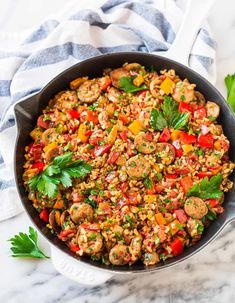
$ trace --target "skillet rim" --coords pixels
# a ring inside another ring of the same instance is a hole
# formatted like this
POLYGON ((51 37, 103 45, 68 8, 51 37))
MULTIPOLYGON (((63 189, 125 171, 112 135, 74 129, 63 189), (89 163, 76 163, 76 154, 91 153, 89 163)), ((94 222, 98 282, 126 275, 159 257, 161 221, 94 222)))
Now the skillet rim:
MULTIPOLYGON (((115 53, 105 54, 93 57, 81 61, 73 65, 60 73, 46 84, 38 93, 25 98, 19 102, 15 104, 14 109, 16 117, 18 130, 15 144, 14 157, 14 169, 16 185, 21 202, 28 216, 35 227, 49 243, 59 249, 67 255, 97 270, 102 270, 109 272, 122 274, 139 273, 137 274, 149 272, 158 271, 177 265, 179 263, 184 261, 194 255, 216 238, 216 237, 221 231, 235 216, 235 207, 233 206, 234 210, 234 214, 230 216, 226 213, 224 222, 221 225, 205 242, 193 249, 189 253, 189 248, 180 256, 168 259, 169 261, 159 263, 153 266, 147 267, 143 265, 138 269, 134 269, 134 265, 118 267, 112 265, 108 266, 101 264, 101 263, 79 257, 73 254, 65 245, 62 247, 50 239, 41 229, 36 223, 27 208, 27 205, 23 202, 23 198, 20 191, 17 175, 17 164, 16 157, 18 149, 19 137, 20 132, 19 130, 22 125, 19 125, 17 117, 17 108, 31 98, 36 99, 41 97, 41 96, 51 85, 73 69, 79 69, 79 65, 92 63, 93 61, 105 59, 109 57, 122 56, 122 57, 135 55, 145 57, 149 57, 158 60, 162 60, 168 63, 173 64, 180 68, 191 76, 196 78, 208 86, 211 91, 218 95, 219 98, 228 111, 232 113, 231 109, 220 92, 211 83, 198 73, 186 66, 171 59, 158 55, 139 52, 119 52, 115 53)), ((235 117, 233 114, 233 122, 235 126, 235 117)), ((125 60, 123 57, 123 63, 125 60)), ((25 193, 27 195, 26 190, 25 193)))

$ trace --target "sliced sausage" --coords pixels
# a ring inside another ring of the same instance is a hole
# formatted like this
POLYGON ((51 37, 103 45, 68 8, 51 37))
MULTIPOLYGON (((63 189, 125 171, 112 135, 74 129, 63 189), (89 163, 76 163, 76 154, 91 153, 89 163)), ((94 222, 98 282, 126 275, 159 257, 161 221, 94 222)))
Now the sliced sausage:
POLYGON ((93 219, 93 209, 89 204, 85 203, 74 203, 70 208, 69 212, 72 220, 73 220, 73 222, 77 223, 81 222, 85 220, 88 221, 92 221, 93 219))
POLYGON ((59 155, 60 151, 60 147, 55 144, 51 143, 47 146, 46 147, 46 151, 44 153, 44 157, 47 162, 48 162, 55 157, 59 155))
POLYGON ((191 84, 187 81, 179 81, 181 82, 177 82, 173 93, 172 96, 174 100, 178 102, 182 101, 182 96, 184 96, 184 102, 188 103, 192 101, 194 98, 194 85, 191 84))
POLYGON ((159 255, 155 252, 151 252, 153 253, 146 252, 143 256, 143 263, 147 266, 153 265, 159 262, 160 260, 159 255))
POLYGON ((195 90, 194 95, 197 101, 197 104, 201 106, 205 105, 206 101, 205 96, 204 98, 203 94, 198 91, 196 91, 195 90))
POLYGON ((93 231, 85 229, 81 227, 80 227, 77 234, 77 243, 79 246, 83 251, 84 252, 89 255, 95 254, 101 251, 101 250, 103 246, 103 238, 100 232, 93 231))
POLYGON ((220 110, 220 108, 216 103, 209 101, 206 104, 207 116, 209 117, 213 117, 215 119, 219 116, 220 110))
POLYGON ((168 165, 172 163, 174 161, 175 157, 175 151, 174 146, 168 143, 157 143, 156 146, 156 155, 159 161, 163 163, 164 164, 168 165))
POLYGON ((130 177, 137 178, 144 178, 149 174, 150 170, 151 167, 149 162, 141 155, 136 155, 128 160, 127 163, 127 172, 130 177))
POLYGON ((124 265, 128 263, 130 259, 129 251, 128 250, 128 246, 126 245, 121 244, 117 244, 110 250, 109 255, 109 261, 114 265, 120 266, 124 265))
POLYGON ((112 81, 112 85, 116 87, 116 88, 120 88, 121 87, 120 80, 123 77, 129 77, 130 75, 129 71, 123 68, 116 68, 118 69, 114 69, 110 74, 111 79, 112 81))
POLYGON ((134 70, 141 70, 142 68, 142 66, 138 63, 130 63, 126 65, 125 66, 124 68, 129 71, 134 70))
POLYGON ((131 240, 131 242, 129 248, 129 253, 130 251, 132 261, 134 261, 138 260, 141 256, 141 251, 143 238, 140 234, 136 236, 131 240))
POLYGON ((51 143, 52 142, 56 141, 57 137, 58 137, 58 133, 57 133, 55 128, 49 128, 43 132, 42 137, 42 141, 44 145, 47 145, 51 143))
POLYGON ((98 83, 95 79, 91 80, 88 80, 81 84, 78 89, 77 91, 77 95, 80 101, 87 103, 90 103, 96 101, 100 95, 101 91, 100 87, 98 83))
POLYGON ((52 210, 49 215, 49 223, 53 229, 57 232, 59 232, 61 229, 60 221, 61 219, 60 211, 56 210, 52 210))
POLYGON ((107 96, 108 100, 115 103, 119 103, 120 102, 121 92, 117 89, 114 87, 110 87, 108 90, 107 96))
POLYGON ((208 209, 205 202, 201 199, 197 197, 191 197, 187 199, 184 206, 184 209, 187 215, 195 219, 200 219, 207 214, 208 210, 208 209))
POLYGON ((155 151, 156 147, 156 143, 153 141, 151 141, 149 140, 144 132, 140 132, 135 138, 134 141, 136 148, 139 152, 146 154, 149 154, 155 151))

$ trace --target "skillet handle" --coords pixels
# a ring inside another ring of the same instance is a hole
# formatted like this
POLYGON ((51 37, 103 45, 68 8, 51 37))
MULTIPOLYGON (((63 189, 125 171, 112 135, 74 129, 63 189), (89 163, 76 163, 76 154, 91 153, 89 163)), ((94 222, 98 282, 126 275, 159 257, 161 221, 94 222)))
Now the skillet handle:
POLYGON ((195 39, 198 32, 202 23, 213 4, 214 4, 215 0, 187 0, 187 6, 185 12, 184 18, 174 41, 170 48, 164 55, 164 56, 168 58, 179 62, 187 66, 189 62, 189 55, 195 39))
POLYGON ((92 267, 76 260, 62 252, 58 249, 52 246, 51 247, 51 256, 52 262, 57 271, 68 278, 74 280, 74 281, 87 286, 95 286, 100 285, 104 283, 108 280, 113 277, 113 274, 108 273, 103 270, 95 269, 92 267))

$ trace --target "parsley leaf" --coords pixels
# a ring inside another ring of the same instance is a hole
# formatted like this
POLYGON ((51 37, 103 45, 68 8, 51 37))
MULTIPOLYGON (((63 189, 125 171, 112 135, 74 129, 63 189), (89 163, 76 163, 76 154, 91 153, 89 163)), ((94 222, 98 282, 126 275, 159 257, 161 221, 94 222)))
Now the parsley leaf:
POLYGON ((50 198, 54 198, 58 193, 60 183, 66 188, 72 186, 72 178, 79 178, 84 177, 90 172, 92 168, 89 164, 82 160, 72 161, 72 152, 69 152, 54 158, 51 164, 45 170, 38 174, 32 177, 28 182, 29 187, 34 190, 36 190, 43 194, 47 195, 50 198))
POLYGON ((150 124, 153 129, 158 130, 162 130, 167 126, 171 127, 175 129, 180 129, 185 126, 187 122, 189 117, 189 113, 180 113, 177 106, 176 102, 170 97, 168 96, 164 96, 164 101, 161 107, 162 111, 156 109, 152 109, 150 117, 150 124))
POLYGON ((232 75, 227 75, 225 79, 225 83, 227 88, 227 101, 228 103, 232 108, 235 113, 235 73, 232 75))
POLYGON ((121 77, 119 83, 120 81, 121 89, 127 93, 131 93, 147 89, 149 88, 144 84, 142 84, 142 85, 138 87, 133 84, 133 77, 121 77))
POLYGON ((38 247, 37 242, 37 232, 31 227, 29 227, 29 235, 26 234, 21 232, 8 240, 11 244, 11 250, 13 254, 11 255, 14 257, 21 257, 42 258, 50 258, 44 254, 38 247))
POLYGON ((153 183, 151 179, 149 178, 145 178, 143 184, 144 182, 144 186, 149 189, 153 189, 153 183))
POLYGON ((217 174, 219 175, 213 176, 209 181, 208 177, 203 178, 203 179, 200 183, 195 185, 187 192, 187 196, 194 196, 198 197, 202 199, 218 199, 222 196, 222 192, 220 189, 220 185, 223 179, 222 174, 217 174))

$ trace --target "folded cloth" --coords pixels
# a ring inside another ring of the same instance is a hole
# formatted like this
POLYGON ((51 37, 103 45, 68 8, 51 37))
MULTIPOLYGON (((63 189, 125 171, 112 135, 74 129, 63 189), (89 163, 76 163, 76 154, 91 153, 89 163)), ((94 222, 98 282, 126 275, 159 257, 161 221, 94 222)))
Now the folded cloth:
MULTIPOLYGON (((177 4, 178 2, 171 0, 141 0, 137 1, 121 0, 82 0, 78 1, 70 1, 59 14, 52 16, 37 28, 17 35, 1 33, 0 60, 0 112, 2 116, 0 128, 0 221, 20 213, 22 209, 15 187, 13 172, 13 150, 16 133, 13 105, 21 99, 37 92, 48 82, 59 73, 77 62, 96 55, 120 51, 138 51, 150 53, 167 51, 174 40, 184 12, 177 4)), ((212 77, 215 72, 215 45, 208 27, 205 23, 199 31, 189 57, 189 66, 206 77, 212 77)))

